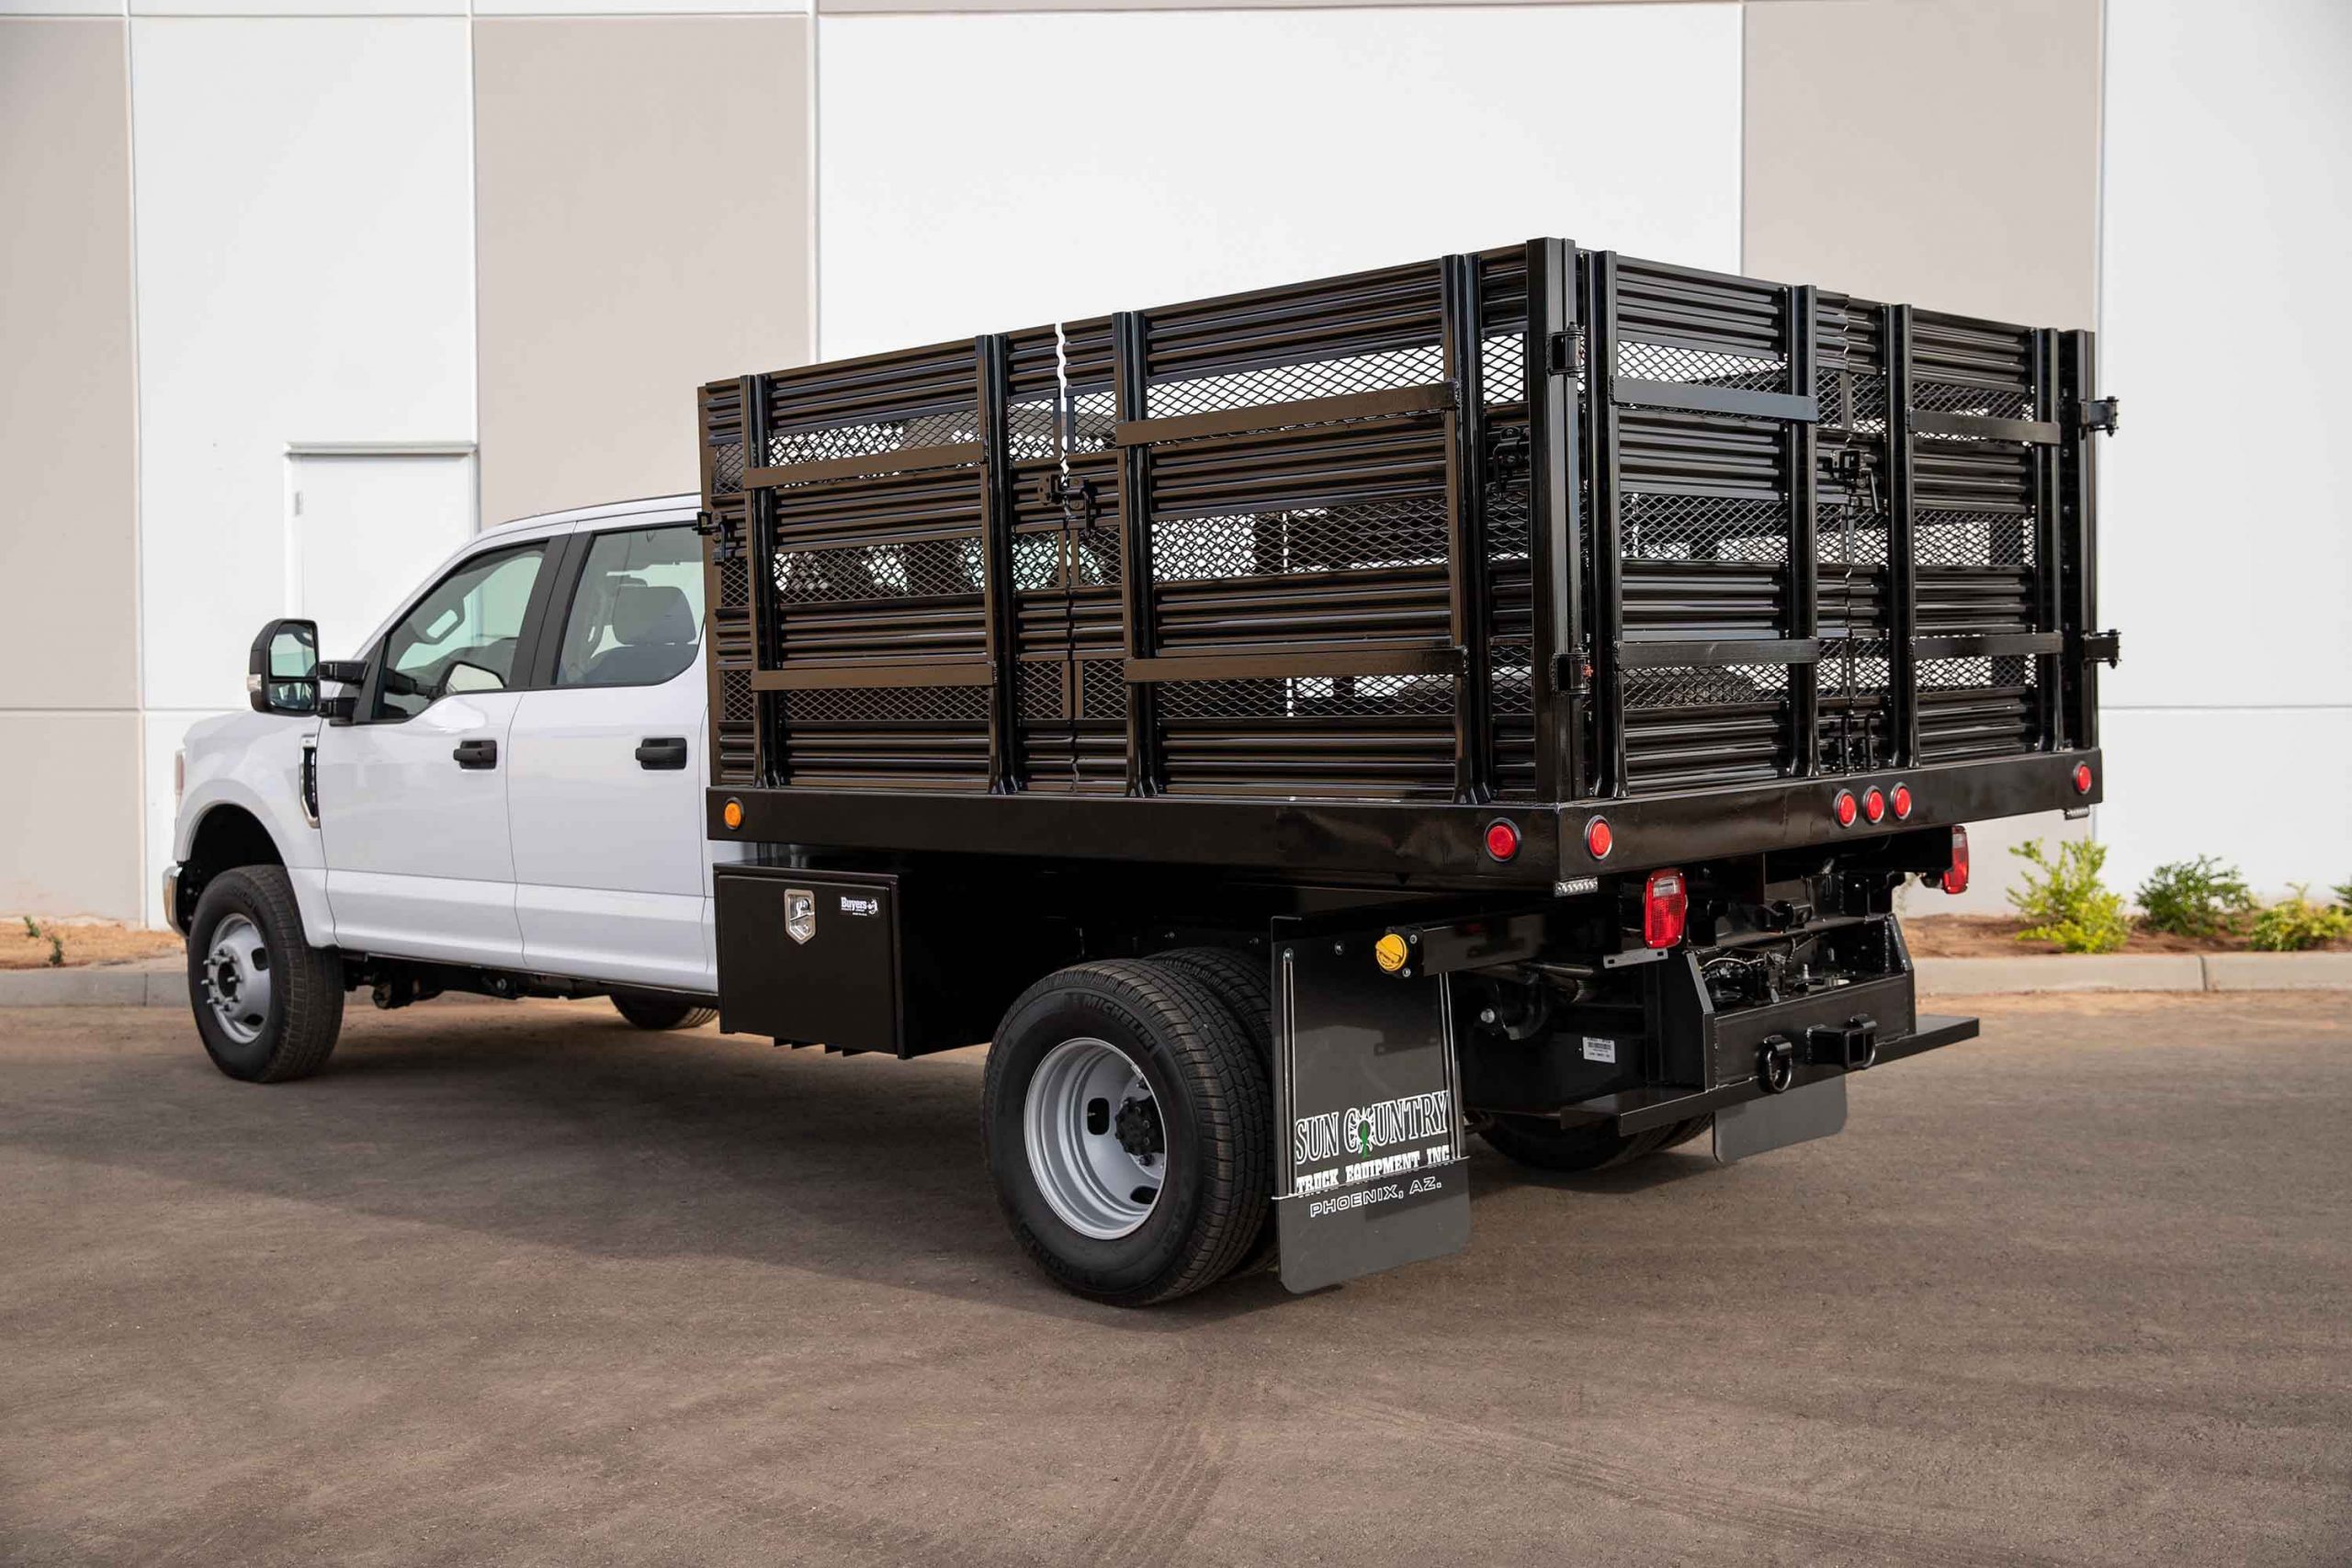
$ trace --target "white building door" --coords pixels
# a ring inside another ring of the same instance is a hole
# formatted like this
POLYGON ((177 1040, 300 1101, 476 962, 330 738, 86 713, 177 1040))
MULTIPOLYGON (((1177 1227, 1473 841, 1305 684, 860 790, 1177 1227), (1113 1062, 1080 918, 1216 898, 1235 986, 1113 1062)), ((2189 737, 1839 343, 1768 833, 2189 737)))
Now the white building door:
POLYGON ((445 559, 476 532, 474 457, 461 446, 389 451, 326 448, 295 450, 288 456, 286 613, 311 618, 319 624, 321 655, 331 660, 356 657, 366 636, 445 559))

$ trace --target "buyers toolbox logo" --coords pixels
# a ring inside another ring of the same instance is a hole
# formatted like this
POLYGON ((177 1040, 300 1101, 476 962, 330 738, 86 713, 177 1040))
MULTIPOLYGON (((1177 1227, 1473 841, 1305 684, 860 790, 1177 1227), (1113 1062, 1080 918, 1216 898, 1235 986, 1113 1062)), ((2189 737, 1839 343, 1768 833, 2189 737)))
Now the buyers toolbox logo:
POLYGON ((813 893, 808 889, 788 888, 785 891, 786 933, 797 942, 807 943, 814 937, 816 927, 816 902, 813 893))

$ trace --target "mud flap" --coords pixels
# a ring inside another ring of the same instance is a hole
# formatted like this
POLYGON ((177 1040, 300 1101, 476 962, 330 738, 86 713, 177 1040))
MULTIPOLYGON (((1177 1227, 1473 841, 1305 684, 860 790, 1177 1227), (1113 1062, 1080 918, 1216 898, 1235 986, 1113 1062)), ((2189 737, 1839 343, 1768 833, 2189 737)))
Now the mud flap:
POLYGON ((1847 1075, 1841 1074, 1717 1111, 1714 1115, 1713 1151, 1716 1161, 1724 1165, 1774 1149, 1836 1134, 1843 1129, 1847 1117, 1847 1075))
POLYGON ((1385 974, 1374 960, 1374 934, 1278 940, 1274 946, 1276 1123, 1282 1142, 1275 1204, 1282 1282, 1292 1292, 1304 1292, 1462 1249, 1469 1239, 1470 1212, 1448 988, 1442 978, 1385 974))

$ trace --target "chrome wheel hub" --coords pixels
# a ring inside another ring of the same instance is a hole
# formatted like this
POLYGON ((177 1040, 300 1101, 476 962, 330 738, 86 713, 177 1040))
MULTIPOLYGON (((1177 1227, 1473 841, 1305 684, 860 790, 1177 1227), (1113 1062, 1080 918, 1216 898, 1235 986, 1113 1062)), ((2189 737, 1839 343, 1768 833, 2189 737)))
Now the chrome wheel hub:
POLYGON ((215 927, 202 969, 204 997, 220 1030, 238 1043, 250 1043, 258 1038, 266 1025, 272 996, 270 956, 258 929, 243 914, 229 914, 215 927))
POLYGON ((1029 1168, 1049 1206, 1061 1220, 1084 1235, 1107 1241, 1131 1234, 1148 1218, 1165 1181, 1167 1159, 1164 1128, 1154 1094, 1137 1066, 1125 1052, 1098 1038, 1080 1037, 1062 1042, 1047 1053, 1029 1082, 1024 1107, 1024 1137, 1029 1168))

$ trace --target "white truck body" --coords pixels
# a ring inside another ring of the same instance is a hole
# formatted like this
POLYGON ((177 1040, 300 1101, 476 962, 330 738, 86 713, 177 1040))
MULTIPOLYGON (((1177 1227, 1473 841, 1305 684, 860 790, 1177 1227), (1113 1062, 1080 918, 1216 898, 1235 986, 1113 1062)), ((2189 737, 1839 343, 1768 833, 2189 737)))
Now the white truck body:
MULTIPOLYGON (((166 914, 185 926, 180 880, 206 831, 229 826, 217 813, 244 813, 264 830, 293 885, 308 942, 317 947, 705 996, 717 991, 711 897, 712 849, 702 828, 707 693, 698 590, 691 596, 693 652, 664 642, 662 668, 684 657, 684 667, 654 681, 563 684, 517 678, 505 689, 439 692, 413 715, 347 723, 252 711, 198 724, 185 742, 173 864, 164 874, 166 914), (493 761, 462 766, 454 754, 469 744, 493 761), (305 768, 315 767, 315 817, 305 798, 305 768), (659 741, 658 761, 638 755, 659 741)), ((540 575, 556 574, 533 595, 525 638, 562 634, 595 536, 676 529, 691 543, 696 500, 674 496, 526 519, 481 533, 412 589, 359 649, 334 650, 355 659, 379 659, 389 634, 436 588, 483 559, 539 543, 540 575)), ((675 611, 660 629, 675 637, 675 611)))

